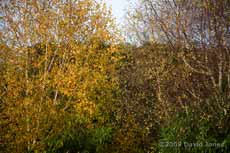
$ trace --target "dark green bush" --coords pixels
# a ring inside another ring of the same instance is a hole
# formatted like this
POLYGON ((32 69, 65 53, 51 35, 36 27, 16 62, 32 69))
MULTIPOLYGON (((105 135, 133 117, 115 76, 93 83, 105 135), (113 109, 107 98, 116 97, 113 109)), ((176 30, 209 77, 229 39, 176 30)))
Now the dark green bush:
POLYGON ((67 153, 65 152, 72 153, 100 153, 105 152, 106 146, 111 143, 112 139, 112 132, 113 134, 112 128, 103 126, 99 127, 96 126, 92 127, 87 127, 85 121, 82 121, 82 123, 71 123, 69 127, 69 128, 63 130, 62 132, 55 136, 51 139, 47 140, 47 147, 46 149, 48 153, 67 153))
POLYGON ((214 113, 210 113, 209 110, 201 107, 202 112, 197 109, 187 109, 187 111, 182 111, 175 115, 168 125, 167 125, 161 129, 161 136, 158 145, 158 152, 167 153, 197 153, 227 153, 230 145, 230 127, 225 125, 228 125, 230 113, 229 115, 229 110, 222 109, 225 111, 218 110, 220 111, 214 113))

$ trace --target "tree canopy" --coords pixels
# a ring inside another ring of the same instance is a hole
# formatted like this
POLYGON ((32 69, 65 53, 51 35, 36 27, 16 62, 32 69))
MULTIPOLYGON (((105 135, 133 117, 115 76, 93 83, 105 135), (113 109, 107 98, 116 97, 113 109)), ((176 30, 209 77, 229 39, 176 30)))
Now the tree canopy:
POLYGON ((128 9, 125 28, 130 37, 126 41, 112 16, 111 11, 103 1, 89 0, 13 0, 0 2, 0 152, 7 153, 37 153, 41 152, 48 153, 159 153, 197 152, 228 153, 230 143, 230 103, 230 45, 230 4, 228 0, 139 0, 132 8, 128 9))

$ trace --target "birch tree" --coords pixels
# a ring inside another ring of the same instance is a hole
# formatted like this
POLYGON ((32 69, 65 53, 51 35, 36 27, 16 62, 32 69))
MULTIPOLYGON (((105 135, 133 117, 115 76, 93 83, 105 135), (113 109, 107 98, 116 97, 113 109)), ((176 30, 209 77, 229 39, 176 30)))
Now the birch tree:
MULTIPOLYGON (((65 117, 77 116, 86 117, 90 120, 98 114, 102 114, 103 106, 108 105, 113 102, 113 91, 117 86, 116 71, 115 73, 116 61, 120 59, 117 55, 116 43, 118 42, 118 34, 110 11, 104 3, 91 0, 85 0, 81 1, 71 0, 66 1, 58 0, 47 1, 43 0, 20 1, 14 0, 1 4, 1 40, 7 47, 9 51, 1 48, 1 55, 13 54, 4 60, 11 66, 3 71, 1 86, 3 89, 1 95, 1 99, 5 105, 1 112, 1 117, 3 114, 4 128, 3 139, 1 143, 5 146, 6 152, 14 152, 35 151, 40 152, 44 149, 46 140, 63 130, 69 125, 65 123, 65 117)), ((105 122, 103 117, 100 122, 105 122)))

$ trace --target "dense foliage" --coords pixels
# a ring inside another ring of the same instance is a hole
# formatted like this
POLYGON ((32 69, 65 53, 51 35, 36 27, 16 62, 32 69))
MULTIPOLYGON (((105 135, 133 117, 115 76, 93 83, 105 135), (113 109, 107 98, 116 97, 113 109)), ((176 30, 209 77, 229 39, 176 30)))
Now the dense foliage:
POLYGON ((23 1, 13 0, 0 3, 0 153, 41 153, 149 153, 193 153, 198 152, 207 153, 228 153, 230 146, 230 23, 230 4, 228 0, 141 0, 128 12, 127 27, 129 34, 129 43, 124 41, 112 17, 111 12, 104 3, 93 0, 43 0, 23 1))

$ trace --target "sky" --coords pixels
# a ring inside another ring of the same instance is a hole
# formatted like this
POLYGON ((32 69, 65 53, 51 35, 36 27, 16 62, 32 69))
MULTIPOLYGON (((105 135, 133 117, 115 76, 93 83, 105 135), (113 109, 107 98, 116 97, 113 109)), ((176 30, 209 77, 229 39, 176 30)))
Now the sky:
POLYGON ((112 11, 113 15, 116 19, 119 24, 121 24, 122 20, 123 21, 126 10, 129 4, 130 3, 126 0, 105 0, 109 7, 110 6, 112 7, 112 11))

